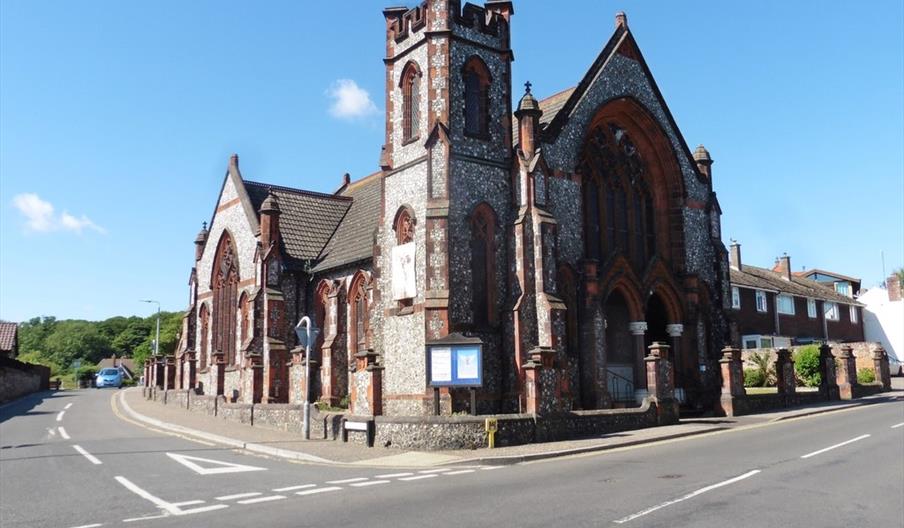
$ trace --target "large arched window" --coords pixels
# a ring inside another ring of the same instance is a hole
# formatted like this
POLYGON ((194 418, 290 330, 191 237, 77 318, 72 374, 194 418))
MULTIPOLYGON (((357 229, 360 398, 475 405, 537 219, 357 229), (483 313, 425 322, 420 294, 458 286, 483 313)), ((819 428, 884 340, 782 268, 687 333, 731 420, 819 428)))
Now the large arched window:
POLYGON ((465 123, 465 133, 471 136, 484 137, 488 136, 489 112, 489 87, 491 83, 490 74, 486 64, 476 55, 468 59, 463 70, 464 97, 465 105, 464 113, 465 123))
POLYGON ((589 136, 584 155, 585 160, 581 170, 584 176, 585 254, 594 259, 601 248, 609 254, 620 254, 633 263, 637 271, 642 271, 656 252, 655 234, 656 230, 652 196, 646 180, 643 164, 635 147, 626 131, 613 124, 600 124, 589 136), (602 197, 597 190, 600 186, 604 189, 602 197))
POLYGON ((239 279, 238 257, 232 238, 225 230, 219 242, 212 272, 213 306, 213 330, 214 352, 223 352, 226 365, 234 364, 236 355, 237 290, 239 279))
POLYGON ((368 310, 367 287, 367 276, 362 272, 358 272, 353 279, 349 292, 348 299, 350 305, 351 319, 351 335, 352 355, 366 352, 368 345, 368 340, 367 336, 369 329, 368 310))
POLYGON ((475 208, 470 220, 471 232, 470 252, 471 256, 471 279, 472 309, 474 325, 478 327, 491 325, 495 323, 495 243, 495 234, 496 220, 495 213, 487 203, 482 203, 475 208))
POLYGON ((200 342, 199 345, 199 368, 202 369, 206 368, 208 361, 209 349, 208 345, 209 337, 209 312, 207 303, 203 303, 199 311, 200 342))
POLYGON ((421 73, 416 63, 410 61, 405 67, 401 76, 400 87, 402 91, 403 106, 402 111, 402 120, 403 142, 407 142, 417 138, 419 133, 420 127, 421 110, 420 107, 421 73))

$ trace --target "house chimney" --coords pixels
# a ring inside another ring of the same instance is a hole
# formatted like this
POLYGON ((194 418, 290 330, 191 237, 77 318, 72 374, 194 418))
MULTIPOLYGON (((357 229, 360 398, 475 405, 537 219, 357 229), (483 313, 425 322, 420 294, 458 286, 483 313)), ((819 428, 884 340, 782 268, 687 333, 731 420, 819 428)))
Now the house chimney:
POLYGON ((899 277, 896 273, 892 273, 886 280, 886 288, 889 301, 902 301, 902 285, 899 277))
POLYGON ((791 274, 790 257, 787 253, 783 253, 781 257, 777 258, 773 271, 781 274, 782 278, 786 280, 791 281, 791 274))
POLYGON ((729 257, 730 267, 739 271, 743 270, 742 269, 741 254, 741 248, 740 244, 736 241, 732 241, 730 248, 730 252, 729 257))

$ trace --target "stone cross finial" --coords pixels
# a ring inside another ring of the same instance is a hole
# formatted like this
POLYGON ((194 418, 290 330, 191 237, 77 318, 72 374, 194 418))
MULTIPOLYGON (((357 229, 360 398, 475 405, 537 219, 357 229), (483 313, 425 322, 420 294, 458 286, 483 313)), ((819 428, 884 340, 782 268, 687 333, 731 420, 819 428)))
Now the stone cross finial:
POLYGON ((202 223, 202 230, 207 230, 207 223, 208 222, 204 221, 202 223))
POLYGON ((530 94, 531 92, 531 88, 532 84, 530 81, 526 81, 524 84, 525 88, 525 92, 526 94, 530 94))

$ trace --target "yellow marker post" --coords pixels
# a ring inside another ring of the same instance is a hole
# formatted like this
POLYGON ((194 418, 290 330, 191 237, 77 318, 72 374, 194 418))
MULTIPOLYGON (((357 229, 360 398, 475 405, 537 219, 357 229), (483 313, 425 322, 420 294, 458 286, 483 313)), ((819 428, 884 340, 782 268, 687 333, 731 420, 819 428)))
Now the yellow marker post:
POLYGON ((485 430, 488 436, 488 448, 492 449, 495 447, 494 436, 498 429, 498 424, 497 419, 493 418, 486 418, 485 421, 485 430))

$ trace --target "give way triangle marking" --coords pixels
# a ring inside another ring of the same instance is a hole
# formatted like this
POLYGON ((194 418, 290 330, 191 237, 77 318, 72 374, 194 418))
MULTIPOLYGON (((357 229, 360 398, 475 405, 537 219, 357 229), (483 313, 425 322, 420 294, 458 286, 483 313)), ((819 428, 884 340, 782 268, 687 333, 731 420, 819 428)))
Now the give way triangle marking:
POLYGON ((201 475, 205 475, 259 471, 266 470, 266 468, 239 464, 173 453, 168 453, 165 454, 172 459, 201 475), (206 464, 202 465, 197 462, 206 464))

